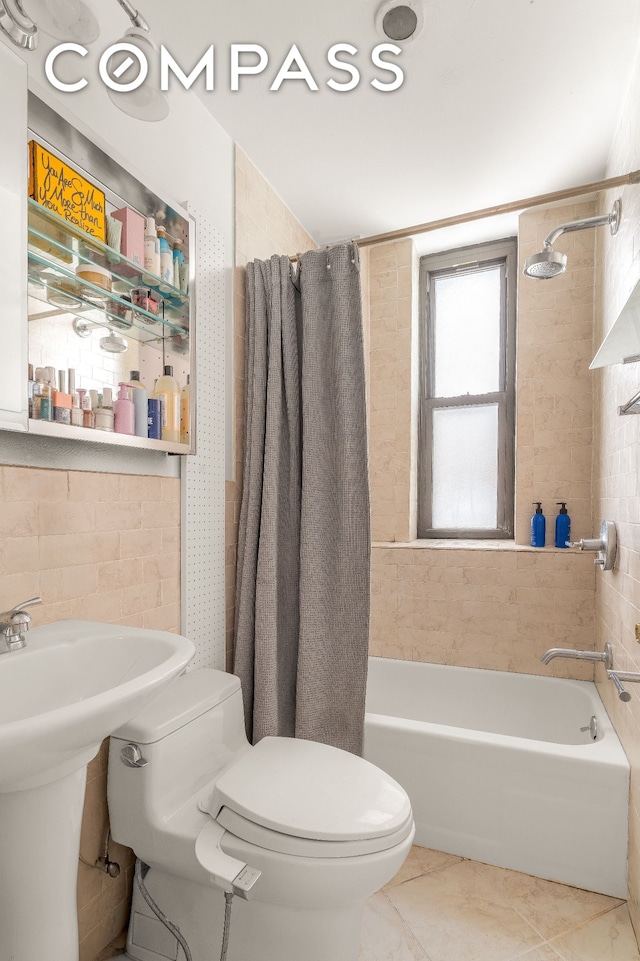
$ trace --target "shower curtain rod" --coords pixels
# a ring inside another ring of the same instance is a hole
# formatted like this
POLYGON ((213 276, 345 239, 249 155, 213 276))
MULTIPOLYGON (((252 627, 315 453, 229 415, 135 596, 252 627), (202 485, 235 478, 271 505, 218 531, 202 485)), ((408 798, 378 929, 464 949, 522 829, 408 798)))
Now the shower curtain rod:
MULTIPOLYGON (((354 239, 359 247, 367 246, 406 238, 411 236, 507 213, 513 213, 527 208, 551 203, 617 187, 640 183, 640 169, 626 174, 586 184, 542 194, 516 201, 508 202, 457 215, 367 237, 354 239)), ((299 257, 293 254, 289 259, 295 263, 299 257)))

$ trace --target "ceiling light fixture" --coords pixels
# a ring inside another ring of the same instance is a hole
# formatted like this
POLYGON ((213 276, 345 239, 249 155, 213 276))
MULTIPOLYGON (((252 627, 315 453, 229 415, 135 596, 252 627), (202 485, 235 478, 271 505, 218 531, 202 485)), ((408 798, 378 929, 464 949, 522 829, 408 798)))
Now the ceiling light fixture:
POLYGON ((375 24, 379 34, 386 40, 399 44, 407 44, 413 41, 422 31, 424 24, 424 10, 421 0, 385 0, 376 13, 375 24))
MULTIPOLYGON (((145 82, 135 89, 125 91, 108 88, 108 95, 111 100, 120 110, 138 120, 156 122, 165 119, 169 113, 169 106, 166 94, 160 89, 159 82, 160 75, 158 50, 151 37, 149 26, 143 16, 126 0, 116 0, 130 18, 132 25, 118 42, 136 47, 146 59, 152 80, 147 76, 145 82)), ((112 75, 122 79, 133 62, 131 57, 127 52, 123 51, 111 58, 110 68, 112 75)))
MULTIPOLYGON (((0 30, 17 46, 24 50, 36 50, 40 30, 57 40, 88 45, 99 37, 99 22, 84 0, 0 0, 0 30)), ((116 0, 133 24, 118 42, 138 49, 142 68, 146 59, 147 71, 154 79, 146 78, 137 89, 127 90, 108 89, 108 96, 119 109, 138 120, 159 121, 169 115, 169 105, 166 95, 160 88, 159 52, 151 37, 149 25, 140 12, 127 0, 116 0)), ((109 59, 113 77, 126 86, 123 77, 135 59, 124 49, 109 59)))

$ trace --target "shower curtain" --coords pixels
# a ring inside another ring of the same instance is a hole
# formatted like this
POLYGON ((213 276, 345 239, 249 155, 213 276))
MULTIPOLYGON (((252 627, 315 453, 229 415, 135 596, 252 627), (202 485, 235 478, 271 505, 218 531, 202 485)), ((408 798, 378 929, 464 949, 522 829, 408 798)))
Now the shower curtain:
POLYGON ((359 754, 362 750, 369 625, 370 529, 364 365, 358 249, 355 244, 346 244, 300 256, 296 276, 287 256, 247 264, 247 309, 244 473, 238 549, 234 672, 241 678, 248 736, 254 743, 266 735, 293 736, 324 742, 359 754))

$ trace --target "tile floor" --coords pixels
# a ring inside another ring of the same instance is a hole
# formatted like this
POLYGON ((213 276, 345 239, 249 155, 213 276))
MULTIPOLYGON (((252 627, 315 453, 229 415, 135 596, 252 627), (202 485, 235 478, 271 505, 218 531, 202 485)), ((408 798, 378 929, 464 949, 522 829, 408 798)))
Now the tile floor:
POLYGON ((400 871, 384 888, 366 902, 359 961, 540 961, 640 961, 640 955, 625 902, 612 898, 415 846, 400 871))

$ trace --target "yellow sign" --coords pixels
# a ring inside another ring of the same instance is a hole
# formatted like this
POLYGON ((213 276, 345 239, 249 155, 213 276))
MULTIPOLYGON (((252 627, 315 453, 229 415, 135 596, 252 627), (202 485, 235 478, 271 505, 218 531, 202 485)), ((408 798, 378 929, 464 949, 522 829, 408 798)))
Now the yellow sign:
POLYGON ((29 195, 38 203, 56 213, 67 222, 102 241, 106 241, 106 217, 105 196, 103 192, 86 180, 72 167, 48 151, 35 141, 29 143, 30 153, 30 174, 29 195))

